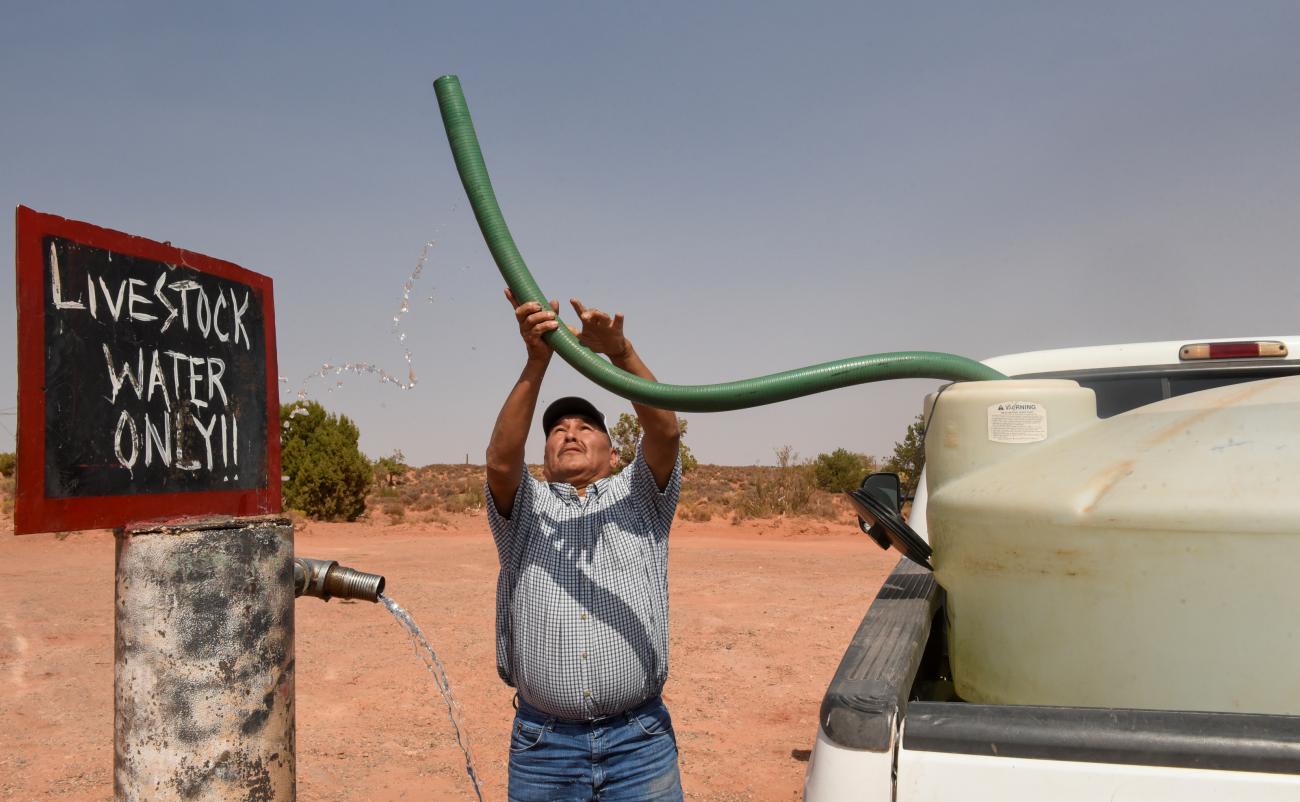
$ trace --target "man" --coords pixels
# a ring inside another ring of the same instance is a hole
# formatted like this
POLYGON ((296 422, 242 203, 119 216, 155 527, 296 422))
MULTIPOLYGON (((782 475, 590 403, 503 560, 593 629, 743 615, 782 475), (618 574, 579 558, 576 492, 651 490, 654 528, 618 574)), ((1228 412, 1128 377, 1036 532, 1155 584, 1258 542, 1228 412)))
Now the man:
MULTIPOLYGON (((679 433, 675 413, 633 404, 644 434, 634 461, 621 472, 602 414, 584 398, 563 398, 550 405, 541 418, 546 439, 542 482, 530 477, 523 451, 542 381, 554 353, 542 336, 558 327, 558 304, 518 303, 507 289, 527 352, 525 367, 498 415, 487 452, 488 517, 500 560, 496 609, 497 665, 501 678, 516 689, 517 712, 510 743, 509 797, 512 802, 591 800, 682 801, 675 735, 660 696, 668 671, 667 540, 680 489, 679 433)), ((583 325, 579 341, 633 375, 656 380, 624 335, 622 314, 613 317, 571 301, 583 325)))

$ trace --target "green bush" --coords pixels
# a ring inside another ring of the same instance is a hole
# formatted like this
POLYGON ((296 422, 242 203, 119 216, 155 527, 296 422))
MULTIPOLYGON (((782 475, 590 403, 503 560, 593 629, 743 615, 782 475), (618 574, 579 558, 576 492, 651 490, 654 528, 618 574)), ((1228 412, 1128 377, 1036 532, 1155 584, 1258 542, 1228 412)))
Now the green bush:
POLYGON ((12 515, 15 484, 14 479, 16 467, 16 455, 12 452, 2 452, 0 456, 0 514, 7 516, 12 515))
POLYGON ((400 481, 411 469, 405 462, 404 455, 400 449, 395 449, 392 455, 378 459, 374 464, 375 484, 382 487, 395 487, 400 481))
POLYGON ((853 490, 859 487, 863 479, 870 471, 872 467, 869 459, 841 447, 828 454, 819 454, 814 463, 814 476, 816 485, 819 489, 833 492, 853 490))
POLYGON ((282 472, 290 478, 283 485, 283 500, 286 507, 300 509, 314 519, 354 521, 365 509, 366 492, 373 480, 372 465, 359 450, 359 430, 347 417, 330 414, 317 402, 299 402, 280 407, 282 472))
POLYGON ((899 474, 904 496, 910 497, 915 495, 925 457, 924 448, 925 420, 919 413, 908 427, 903 440, 895 443, 894 452, 882 469, 899 474))
MULTIPOLYGON (((642 431, 638 418, 628 413, 621 413, 617 422, 608 432, 614 448, 620 455, 620 470, 630 464, 635 458, 636 449, 642 435, 642 431)), ((683 473, 689 472, 698 467, 698 462, 685 442, 687 427, 686 419, 677 417, 680 432, 679 449, 683 473)))

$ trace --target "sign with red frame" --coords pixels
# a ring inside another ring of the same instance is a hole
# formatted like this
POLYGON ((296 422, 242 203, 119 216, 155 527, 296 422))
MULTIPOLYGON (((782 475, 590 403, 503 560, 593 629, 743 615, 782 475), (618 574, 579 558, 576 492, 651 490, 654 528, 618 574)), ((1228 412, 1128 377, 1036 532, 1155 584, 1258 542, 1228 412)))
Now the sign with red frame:
POLYGON ((123 526, 129 523, 192 515, 259 515, 281 511, 278 383, 271 279, 227 262, 147 239, 18 207, 16 249, 19 390, 15 532, 19 534, 123 526))

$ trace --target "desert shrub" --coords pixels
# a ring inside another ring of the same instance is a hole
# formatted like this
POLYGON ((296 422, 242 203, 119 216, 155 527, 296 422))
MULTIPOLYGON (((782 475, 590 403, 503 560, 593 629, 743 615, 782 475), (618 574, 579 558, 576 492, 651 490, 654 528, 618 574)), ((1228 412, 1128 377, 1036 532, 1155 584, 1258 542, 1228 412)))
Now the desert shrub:
POLYGON ((382 511, 389 519, 390 524, 396 524, 405 520, 406 514, 405 508, 400 502, 390 501, 383 505, 382 511))
POLYGON ((767 518, 785 515, 806 515, 813 512, 813 500, 816 488, 811 465, 799 462, 798 455, 787 445, 776 450, 778 465, 774 468, 755 467, 747 484, 742 490, 734 511, 735 520, 742 520, 746 518, 767 518))
POLYGON ((290 478, 283 484, 283 498, 285 506, 302 510, 313 519, 354 521, 365 509, 366 492, 372 481, 372 466, 358 448, 359 432, 355 424, 346 417, 330 414, 317 402, 299 402, 280 407, 282 470, 290 478))
MULTIPOLYGON (((628 413, 621 413, 616 424, 608 430, 614 449, 620 454, 620 469, 630 464, 635 458, 636 449, 642 435, 642 431, 638 418, 628 413)), ((692 471, 699 465, 698 461, 685 442, 688 424, 685 418, 677 417, 680 432, 679 451, 684 473, 692 471)))
POLYGON ((16 467, 16 454, 13 452, 0 452, 0 477, 9 478, 14 478, 16 467))
POLYGON ((833 492, 853 490, 859 487, 863 478, 869 473, 873 466, 869 461, 871 459, 838 447, 835 451, 818 455, 813 464, 815 484, 819 489, 833 492))
POLYGON ((779 516, 807 514, 815 487, 808 471, 797 468, 785 469, 757 469, 747 486, 742 491, 734 510, 737 520, 749 518, 769 518, 779 516))
POLYGON ((452 513, 463 513, 484 508, 485 496, 481 482, 470 479, 464 479, 460 484, 459 490, 448 497, 444 502, 443 506, 446 511, 452 513))
POLYGON ((685 520, 699 522, 707 522, 711 520, 715 512, 712 505, 706 500, 701 500, 693 503, 680 505, 678 511, 679 516, 685 520))
POLYGON ((294 528, 295 532, 303 532, 308 528, 310 519, 304 511, 291 508, 285 508, 284 513, 290 520, 294 528))
POLYGON ((429 523, 444 526, 448 523, 448 519, 444 516, 442 512, 436 509, 430 509, 415 517, 416 522, 429 523))

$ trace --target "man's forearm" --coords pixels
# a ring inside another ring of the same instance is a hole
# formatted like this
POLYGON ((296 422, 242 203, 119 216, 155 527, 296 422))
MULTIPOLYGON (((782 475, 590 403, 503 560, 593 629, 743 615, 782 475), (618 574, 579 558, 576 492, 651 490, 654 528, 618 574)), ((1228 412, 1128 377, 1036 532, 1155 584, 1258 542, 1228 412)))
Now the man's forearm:
POLYGON ((496 420, 487 451, 487 468, 490 480, 494 474, 501 476, 517 472, 521 477, 527 434, 531 425, 542 381, 549 363, 549 359, 544 361, 529 360, 509 394, 496 420))
MULTIPOLYGON (((633 406, 643 431, 648 436, 658 439, 675 441, 679 436, 677 417, 674 411, 660 409, 633 402, 633 406)), ((625 340, 625 348, 623 353, 616 356, 611 355, 611 360, 614 365, 636 376, 653 381, 658 381, 634 349, 630 340, 625 340)))

